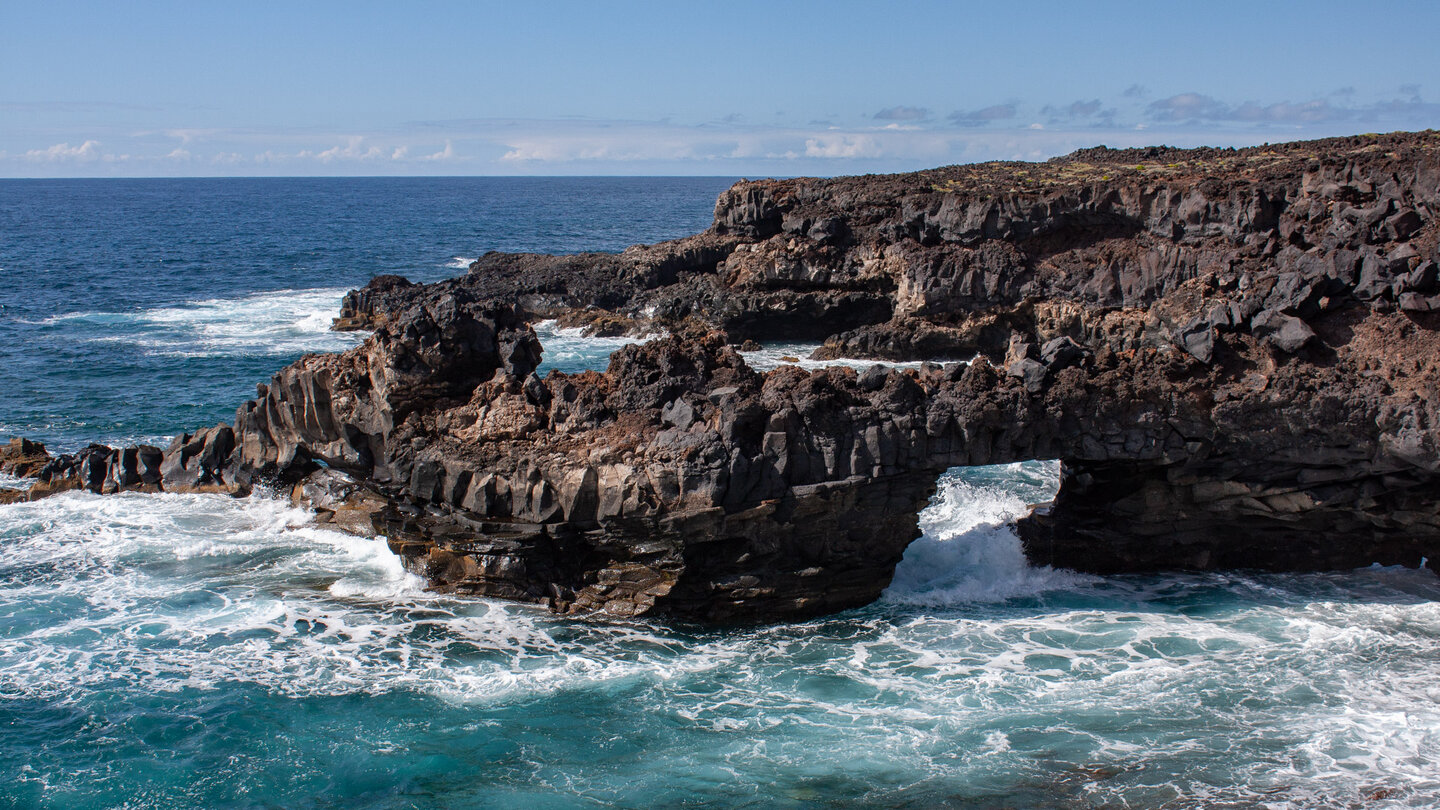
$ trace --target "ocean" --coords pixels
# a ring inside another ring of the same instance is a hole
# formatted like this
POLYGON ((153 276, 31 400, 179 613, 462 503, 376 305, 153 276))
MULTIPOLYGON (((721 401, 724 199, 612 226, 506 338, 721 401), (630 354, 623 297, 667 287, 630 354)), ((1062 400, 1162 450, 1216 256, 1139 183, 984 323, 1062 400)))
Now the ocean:
MULTIPOLYGON (((949 471, 890 587, 875 605, 801 623, 740 628, 558 617, 532 606, 427 593, 380 541, 315 528, 304 510, 267 496, 71 494, 0 508, 0 808, 406 808, 735 807, 1194 808, 1435 807, 1440 801, 1440 580, 1427 571, 1374 567, 1340 573, 1096 577, 1026 565, 1009 523, 1055 491, 1053 461, 949 471)), ((344 350, 364 336, 327 331, 342 294, 382 272, 427 282, 459 274, 482 251, 611 251, 703 230, 727 178, 419 178, 0 181, 0 437, 27 435, 63 452, 92 442, 163 444, 173 433, 222 422, 277 369, 307 352, 344 350)), ((603 368, 619 342, 540 325, 547 368, 603 368)), ((811 347, 777 343, 747 356, 763 368, 811 347)))

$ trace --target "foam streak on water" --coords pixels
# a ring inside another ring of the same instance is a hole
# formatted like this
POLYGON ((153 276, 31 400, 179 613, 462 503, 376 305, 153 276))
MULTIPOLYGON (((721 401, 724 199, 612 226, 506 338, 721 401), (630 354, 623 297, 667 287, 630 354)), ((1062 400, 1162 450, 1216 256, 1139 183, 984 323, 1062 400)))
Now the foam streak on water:
POLYGON ((767 371, 783 365, 794 365, 807 370, 831 367, 843 367, 864 370, 876 365, 893 368, 910 369, 920 368, 921 361, 905 362, 895 362, 871 360, 861 360, 844 358, 825 360, 811 360, 810 356, 821 344, 815 343, 779 342, 765 344, 758 350, 740 352, 750 366, 760 371, 767 371))
POLYGON ((525 806, 538 795, 585 793, 604 804, 666 806, 700 794, 732 803, 802 805, 825 796, 901 806, 1018 797, 1026 807, 1075 801, 1199 807, 1222 801, 1309 808, 1383 789, 1413 807, 1440 795, 1430 764, 1440 752, 1440 596, 1429 573, 1380 568, 1347 575, 1098 579, 1026 568, 1002 520, 1053 485, 1053 465, 951 473, 886 598, 877 606, 799 625, 726 630, 568 621, 526 606, 428 595, 382 544, 308 526, 305 512, 266 498, 70 494, 0 509, 0 764, 40 763, 20 777, 24 795, 49 806, 89 806, 138 779, 151 788, 133 807, 161 807, 201 796, 169 769, 202 765, 215 745, 241 759, 238 769, 212 775, 211 791, 253 778, 268 801, 296 798, 295 786, 326 784, 329 797, 398 796, 394 782, 332 784, 333 755, 358 772, 406 773, 415 785, 500 806, 525 806), (34 747, 33 723, 73 724, 82 744, 34 747), (246 742, 214 735, 247 716, 246 742), (161 740, 180 757, 157 762, 146 740, 161 740), (334 736, 335 722, 359 722, 365 733, 334 736), (294 711, 318 715, 296 726, 294 711))
POLYGON ((572 374, 588 370, 604 371, 608 366, 610 355, 624 346, 645 342, 657 335, 606 337, 587 337, 582 327, 560 328, 555 320, 546 320, 532 324, 543 348, 543 359, 538 370, 542 375, 553 369, 572 374))
POLYGON ((75 325, 88 330, 93 341, 126 343, 154 353, 187 358, 258 355, 292 355, 310 352, 336 352, 357 344, 365 335, 352 332, 334 332, 329 329, 346 290, 342 288, 270 291, 231 299, 212 299, 127 313, 83 312, 50 317, 42 325, 75 325))
MULTIPOLYGON (((604 371, 611 355, 624 346, 647 341, 658 335, 607 337, 587 337, 582 327, 559 328, 553 319, 533 324, 544 349, 544 358, 539 370, 542 374, 553 368, 570 374, 590 369, 604 371)), ((811 360, 809 355, 821 346, 817 343, 789 343, 767 343, 757 350, 739 352, 749 366, 757 371, 766 372, 783 365, 794 365, 807 370, 831 367, 842 367, 863 370, 875 365, 904 369, 920 368, 921 362, 889 362, 847 359, 811 360)))
POLYGON ((331 331, 330 326, 346 289, 331 287, 253 293, 232 298, 212 298, 120 312, 98 310, 65 313, 26 323, 37 346, 53 346, 57 359, 34 370, 38 379, 25 380, 33 388, 12 388, 0 395, 0 403, 12 406, 0 411, 0 435, 23 435, 48 443, 53 450, 71 450, 95 440, 118 446, 138 443, 165 444, 176 429, 194 429, 231 419, 237 405, 254 393, 254 384, 305 353, 343 351, 363 341, 365 333, 331 331))

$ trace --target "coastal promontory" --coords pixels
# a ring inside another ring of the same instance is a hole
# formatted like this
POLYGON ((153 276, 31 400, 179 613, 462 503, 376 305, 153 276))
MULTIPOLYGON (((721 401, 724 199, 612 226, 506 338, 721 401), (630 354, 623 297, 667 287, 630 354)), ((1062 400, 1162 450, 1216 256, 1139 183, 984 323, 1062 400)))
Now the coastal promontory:
POLYGON ((712 226, 699 235, 611 254, 486 254, 461 277, 429 285, 385 275, 347 296, 336 326, 373 332, 362 344, 341 354, 309 355, 281 370, 227 424, 178 436, 170 447, 91 448, 59 457, 18 439, 5 453, 5 469, 38 479, 26 498, 66 489, 248 492, 261 485, 310 503, 325 523, 384 536, 409 567, 443 590, 540 602, 558 611, 672 615, 714 621, 784 619, 864 605, 886 588, 942 473, 951 467, 1059 459, 1060 493, 1017 527, 1031 562, 1102 573, 1230 568, 1321 570, 1371 565, 1440 566, 1440 132, 1364 136, 1236 149, 1088 149, 1042 163, 984 163, 899 175, 740 182, 719 197, 712 226), (553 318, 599 332, 663 335, 616 352, 605 372, 535 374, 544 350, 531 323, 553 318), (817 358, 925 361, 919 368, 750 369, 737 347, 779 338, 820 342, 817 358))

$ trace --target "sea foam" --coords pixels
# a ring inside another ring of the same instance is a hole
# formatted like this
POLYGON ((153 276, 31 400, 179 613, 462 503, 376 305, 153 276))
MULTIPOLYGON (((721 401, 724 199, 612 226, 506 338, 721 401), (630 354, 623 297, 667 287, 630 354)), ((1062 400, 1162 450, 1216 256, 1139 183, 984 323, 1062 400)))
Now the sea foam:
MULTIPOLYGON (((1019 796, 1015 803, 1198 807, 1432 806, 1440 791, 1433 769, 1440 746, 1440 589, 1431 573, 1393 568, 1301 575, 1230 573, 1101 578, 1028 565, 1011 525, 1030 505, 1053 497, 1058 471, 1055 461, 948 471, 880 603, 794 625, 703 629, 654 621, 586 621, 551 615, 537 606, 433 594, 391 554, 383 538, 359 538, 315 526, 306 510, 266 497, 68 493, 0 509, 0 712, 66 706, 100 718, 111 702, 164 718, 198 716, 235 694, 249 699, 172 737, 178 744, 204 748, 206 723, 223 724, 261 709, 285 716, 364 705, 359 721, 384 731, 372 768, 432 747, 485 752, 499 740, 524 739, 515 781, 529 790, 575 790, 629 805, 639 796, 706 795, 761 783, 801 804, 822 777, 829 795, 863 795, 876 804, 943 804, 947 796, 1019 796), (835 752, 818 767, 814 751, 835 752)), ((332 289, 301 305, 262 295, 152 310, 132 316, 244 352, 243 318, 310 335, 339 295, 332 289)), ((578 368, 602 367, 611 352, 637 338, 591 338, 540 324, 549 352, 566 350, 578 368)), ((284 726, 308 750, 327 752, 314 767, 328 774, 337 740, 323 723, 315 730, 284 726)), ((142 730, 107 728, 106 738, 150 750, 142 730)), ((89 759, 33 771, 61 784, 89 759)), ((265 766, 289 773, 289 749, 265 766)), ((35 753, 18 737, 9 750, 35 753)), ((801 354, 794 344, 769 351, 801 354)))
POLYGON ((967 785, 972 790, 1020 791, 1034 804, 1049 796, 1083 796, 1097 804, 1203 806, 1222 802, 1296 808, 1356 801, 1382 787, 1401 805, 1421 806, 1440 793, 1430 765, 1440 753, 1440 610, 1432 574, 1388 568, 1327 575, 1203 575, 1098 579, 1025 566, 1007 523, 1054 488, 1053 462, 948 473, 890 590, 877 606, 790 625, 714 629, 555 617, 538 607, 428 593, 377 538, 354 537, 314 526, 305 510, 265 497, 69 493, 0 509, 0 709, 35 702, 60 706, 119 694, 128 705, 193 707, 248 688, 283 702, 365 695, 370 712, 393 711, 383 698, 410 694, 439 702, 423 726, 448 737, 518 713, 495 733, 533 735, 550 753, 526 773, 538 784, 575 782, 607 796, 667 790, 660 775, 676 769, 692 775, 714 769, 747 781, 764 777, 768 766, 803 769, 817 750, 842 752, 843 772, 876 799, 904 803, 896 785, 967 785), (566 718, 576 711, 606 739, 647 739, 647 767, 613 782, 566 718))
MULTIPOLYGON (((553 319, 534 323, 534 328, 544 348, 545 356, 541 366, 542 372, 552 368, 571 373, 587 370, 604 371, 612 354, 623 346, 644 342, 662 336, 655 333, 637 336, 601 337, 587 336, 581 327, 560 328, 553 319)), ((757 350, 739 352, 751 368, 764 373, 784 365, 793 365, 809 370, 831 367, 846 367, 863 371, 875 365, 893 368, 912 369, 921 367, 921 361, 899 362, 848 359, 810 360, 809 355, 820 347, 820 343, 782 342, 764 344, 757 350)))
POLYGON ((100 312, 80 312, 50 317, 44 323, 79 322, 93 327, 91 340, 132 344, 154 353, 182 357, 292 355, 299 353, 341 351, 359 343, 364 334, 329 330, 345 291, 342 287, 264 292, 235 298, 211 299, 126 313, 100 312))
POLYGON ((892 368, 909 369, 920 368, 921 361, 899 362, 842 358, 823 360, 811 360, 810 355, 822 345, 810 342, 763 343, 760 349, 740 352, 749 366, 760 371, 768 371, 783 365, 794 365, 807 370, 831 367, 846 367, 858 370, 864 370, 876 365, 892 368))
POLYGON ((1078 586, 1092 578, 1046 567, 1033 567, 1026 560, 1012 524, 1029 512, 1029 504, 1050 499, 1058 485, 1058 462, 1030 462, 985 469, 983 481, 973 472, 958 469, 944 476, 930 505, 920 513, 920 528, 924 534, 908 547, 884 598, 893 602, 926 605, 1000 600, 1078 586))
POLYGON ((625 346, 645 342, 659 336, 654 334, 635 336, 601 337, 587 336, 581 327, 560 328, 555 320, 546 320, 532 324, 543 348, 543 357, 540 369, 542 374, 553 368, 566 373, 576 373, 587 370, 603 371, 607 368, 611 354, 625 346))

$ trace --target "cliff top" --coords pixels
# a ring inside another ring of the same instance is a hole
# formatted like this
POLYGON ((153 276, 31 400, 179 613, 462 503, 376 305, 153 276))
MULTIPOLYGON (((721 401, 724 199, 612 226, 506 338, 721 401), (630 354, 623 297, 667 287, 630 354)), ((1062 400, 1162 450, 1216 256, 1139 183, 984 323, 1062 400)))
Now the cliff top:
POLYGON ((813 178, 754 181, 780 196, 803 183, 843 187, 861 182, 870 189, 913 193, 918 190, 986 195, 1000 195, 1024 192, 1040 193, 1101 183, 1125 185, 1138 181, 1190 184, 1219 179, 1230 185, 1248 182, 1298 182, 1311 163, 1326 165, 1397 163, 1401 164, 1440 154, 1440 131, 1369 134, 1238 148, 1203 147, 1187 149, 1164 146, 1118 149, 1101 146, 1087 148, 1043 162, 1003 161, 948 166, 904 174, 855 176, 817 180, 813 178))

